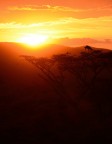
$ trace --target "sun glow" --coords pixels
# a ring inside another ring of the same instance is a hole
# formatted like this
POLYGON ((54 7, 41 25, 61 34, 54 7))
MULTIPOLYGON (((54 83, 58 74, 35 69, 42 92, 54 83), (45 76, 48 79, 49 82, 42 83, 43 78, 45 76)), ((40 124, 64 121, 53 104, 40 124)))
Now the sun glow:
POLYGON ((41 45, 47 43, 48 39, 48 36, 39 34, 28 34, 24 36, 19 39, 18 42, 31 46, 36 46, 41 45))

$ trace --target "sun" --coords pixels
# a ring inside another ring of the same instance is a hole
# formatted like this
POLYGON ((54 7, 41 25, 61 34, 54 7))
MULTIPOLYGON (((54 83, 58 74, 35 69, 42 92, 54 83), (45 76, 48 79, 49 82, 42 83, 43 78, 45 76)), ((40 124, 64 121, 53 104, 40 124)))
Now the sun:
POLYGON ((31 46, 36 46, 41 45, 46 43, 48 39, 48 36, 39 34, 28 34, 24 36, 19 39, 18 42, 31 46))

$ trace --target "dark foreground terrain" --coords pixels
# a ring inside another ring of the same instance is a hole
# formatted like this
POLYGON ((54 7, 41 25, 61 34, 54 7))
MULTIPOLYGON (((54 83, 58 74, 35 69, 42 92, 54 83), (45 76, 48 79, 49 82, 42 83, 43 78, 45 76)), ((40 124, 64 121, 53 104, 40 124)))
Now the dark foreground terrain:
POLYGON ((28 54, 21 50, 17 51, 19 47, 12 44, 0 44, 0 87, 0 143, 3 144, 7 143, 22 144, 62 144, 97 143, 111 143, 112 137, 112 51, 108 50, 99 49, 85 50, 84 47, 77 49, 71 49, 63 47, 63 51, 60 47, 61 52, 53 53, 48 57, 45 55, 38 57, 38 53, 35 55, 28 53, 28 54))

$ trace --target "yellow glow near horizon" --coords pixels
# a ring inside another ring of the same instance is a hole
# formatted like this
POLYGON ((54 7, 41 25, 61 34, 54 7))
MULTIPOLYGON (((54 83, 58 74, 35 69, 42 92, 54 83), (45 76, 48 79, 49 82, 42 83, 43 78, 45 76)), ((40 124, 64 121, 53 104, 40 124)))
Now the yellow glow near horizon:
POLYGON ((48 36, 39 34, 28 34, 22 37, 18 40, 16 41, 30 46, 36 46, 44 44, 48 41, 48 36))

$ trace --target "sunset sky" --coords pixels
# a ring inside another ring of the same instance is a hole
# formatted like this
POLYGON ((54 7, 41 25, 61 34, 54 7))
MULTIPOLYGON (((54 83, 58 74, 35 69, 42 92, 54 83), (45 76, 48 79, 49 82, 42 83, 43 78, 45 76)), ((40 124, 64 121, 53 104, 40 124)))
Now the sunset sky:
POLYGON ((112 0, 92 0, 94 1, 86 0, 3 0, 0 4, 0 40, 1 42, 6 41, 16 41, 25 35, 30 34, 36 34, 41 35, 48 36, 49 40, 51 41, 55 39, 60 39, 59 41, 63 42, 63 43, 67 44, 67 41, 69 44, 73 44, 73 42, 80 43, 84 41, 90 42, 93 43, 112 44, 112 0))

